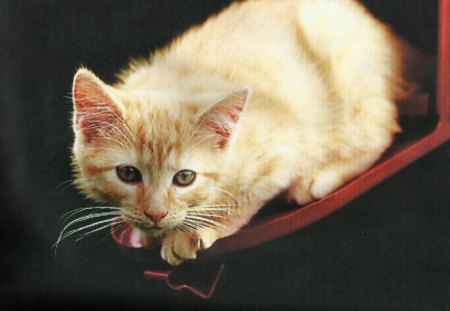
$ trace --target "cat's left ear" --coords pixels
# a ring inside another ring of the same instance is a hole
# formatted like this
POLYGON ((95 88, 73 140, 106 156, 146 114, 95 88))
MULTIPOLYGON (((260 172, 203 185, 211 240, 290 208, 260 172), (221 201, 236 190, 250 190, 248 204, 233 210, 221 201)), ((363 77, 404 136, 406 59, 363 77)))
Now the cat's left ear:
POLYGON ((251 95, 251 90, 247 86, 236 90, 208 108, 205 112, 202 112, 198 118, 198 124, 201 129, 210 133, 214 138, 216 147, 220 148, 224 148, 235 134, 239 120, 251 95))
POLYGON ((81 133, 84 138, 88 141, 99 139, 107 133, 122 123, 124 116, 122 105, 115 99, 111 93, 111 89, 90 71, 83 68, 78 70, 74 78, 73 87, 74 121, 74 129, 76 134, 81 133))

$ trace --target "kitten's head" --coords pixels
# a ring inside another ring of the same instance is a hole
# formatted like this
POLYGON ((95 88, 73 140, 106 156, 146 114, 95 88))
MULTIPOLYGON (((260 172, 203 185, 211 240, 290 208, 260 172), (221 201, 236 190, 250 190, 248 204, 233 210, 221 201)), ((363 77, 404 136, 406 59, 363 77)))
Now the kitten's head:
POLYGON ((75 138, 73 149, 73 162, 79 187, 88 197, 120 208, 122 220, 155 236, 163 235, 172 230, 192 231, 205 226, 220 230, 226 215, 236 207, 237 202, 225 185, 232 183, 229 176, 221 170, 235 135, 237 123, 249 97, 249 89, 239 89, 218 100, 212 100, 211 96, 201 95, 187 99, 177 97, 172 92, 132 91, 108 86, 86 69, 80 69, 75 76, 73 87, 74 116, 73 123, 75 138))

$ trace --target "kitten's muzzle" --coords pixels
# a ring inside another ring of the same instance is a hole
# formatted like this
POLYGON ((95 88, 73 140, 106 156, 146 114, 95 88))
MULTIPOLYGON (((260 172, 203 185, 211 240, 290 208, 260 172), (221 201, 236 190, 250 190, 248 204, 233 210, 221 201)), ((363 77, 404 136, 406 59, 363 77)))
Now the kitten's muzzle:
POLYGON ((168 211, 161 212, 157 212, 145 211, 143 212, 146 217, 152 221, 155 225, 163 219, 168 213, 168 211))

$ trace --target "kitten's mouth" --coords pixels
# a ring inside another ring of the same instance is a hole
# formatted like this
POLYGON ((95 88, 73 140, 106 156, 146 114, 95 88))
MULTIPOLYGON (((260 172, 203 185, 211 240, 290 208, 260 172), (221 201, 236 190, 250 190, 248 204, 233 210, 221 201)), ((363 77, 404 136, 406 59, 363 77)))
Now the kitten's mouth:
POLYGON ((152 231, 156 231, 158 232, 166 230, 167 229, 158 225, 156 225, 154 226, 149 228, 148 230, 152 231))
POLYGON ((127 247, 136 248, 156 248, 160 246, 160 238, 152 236, 149 233, 146 238, 142 238, 142 232, 138 228, 131 224, 127 223, 125 226, 115 227, 113 226, 111 229, 111 233, 116 242, 127 247))
POLYGON ((128 223, 132 226, 150 235, 159 235, 165 231, 167 230, 167 228, 156 225, 150 226, 149 224, 143 223, 128 223))
POLYGON ((145 232, 152 235, 155 235, 163 233, 165 230, 165 228, 157 227, 153 227, 151 228, 147 228, 146 227, 145 232))

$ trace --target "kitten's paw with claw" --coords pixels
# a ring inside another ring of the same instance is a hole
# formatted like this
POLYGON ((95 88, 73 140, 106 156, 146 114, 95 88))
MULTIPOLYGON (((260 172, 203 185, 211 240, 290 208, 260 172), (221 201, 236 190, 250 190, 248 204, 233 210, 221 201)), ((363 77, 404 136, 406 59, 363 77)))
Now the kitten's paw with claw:
POLYGON ((186 260, 195 259, 196 257, 196 253, 199 248, 199 240, 183 232, 177 232, 169 236, 168 236, 163 240, 161 250, 161 257, 171 265, 178 265, 186 260))

